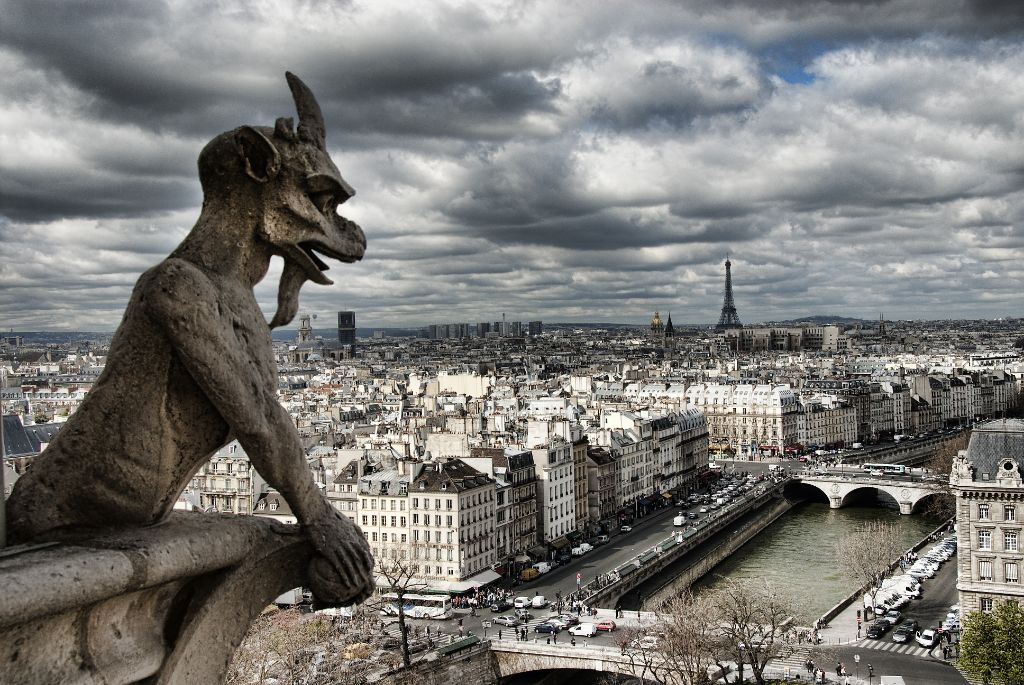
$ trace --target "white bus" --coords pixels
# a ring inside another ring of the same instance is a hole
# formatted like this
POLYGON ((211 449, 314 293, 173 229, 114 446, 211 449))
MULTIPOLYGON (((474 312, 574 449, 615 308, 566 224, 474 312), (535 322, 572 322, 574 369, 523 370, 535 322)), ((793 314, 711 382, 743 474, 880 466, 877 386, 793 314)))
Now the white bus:
POLYGON ((905 465, 897 464, 879 464, 865 463, 862 467, 864 471, 880 471, 885 474, 903 474, 907 473, 907 468, 905 465))
MULTIPOLYGON (((452 618, 454 614, 451 599, 449 595, 415 594, 404 594, 403 600, 404 614, 410 618, 443 619, 452 618)), ((382 613, 396 617, 399 613, 398 595, 394 593, 386 593, 382 595, 383 604, 382 613)))

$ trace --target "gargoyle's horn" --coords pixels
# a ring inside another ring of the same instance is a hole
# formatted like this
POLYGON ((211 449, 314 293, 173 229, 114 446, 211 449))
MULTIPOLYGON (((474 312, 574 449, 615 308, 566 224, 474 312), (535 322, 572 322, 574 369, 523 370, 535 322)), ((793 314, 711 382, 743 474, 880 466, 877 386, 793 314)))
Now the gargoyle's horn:
POLYGON ((326 151, 325 144, 325 125, 321 110, 311 90, 296 76, 290 72, 286 72, 286 78, 294 99, 299 119, 297 132, 300 139, 326 151))

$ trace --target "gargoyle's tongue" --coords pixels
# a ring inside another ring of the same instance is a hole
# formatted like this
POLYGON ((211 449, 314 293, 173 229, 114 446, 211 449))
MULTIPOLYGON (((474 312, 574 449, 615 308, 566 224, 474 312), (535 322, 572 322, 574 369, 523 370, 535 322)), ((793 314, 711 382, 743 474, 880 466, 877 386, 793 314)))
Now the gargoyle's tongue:
POLYGON ((283 269, 278 292, 278 308, 270 324, 271 329, 290 323, 297 314, 299 306, 299 292, 307 277, 301 267, 294 265, 292 261, 286 259, 283 269))

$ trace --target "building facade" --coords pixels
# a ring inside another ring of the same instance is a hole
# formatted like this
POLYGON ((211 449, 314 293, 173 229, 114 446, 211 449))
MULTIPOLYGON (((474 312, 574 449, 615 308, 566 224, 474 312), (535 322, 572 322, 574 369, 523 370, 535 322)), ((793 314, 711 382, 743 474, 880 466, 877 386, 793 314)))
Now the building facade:
POLYGON ((1024 518, 1024 483, 1021 478, 1024 467, 1024 420, 1010 419, 979 424, 974 427, 967 450, 961 452, 954 461, 949 481, 955 496, 958 528, 958 587, 961 609, 964 614, 975 611, 991 611, 998 601, 1024 602, 1024 589, 1021 584, 1021 572, 1024 565, 1024 544, 1022 526, 1024 518))

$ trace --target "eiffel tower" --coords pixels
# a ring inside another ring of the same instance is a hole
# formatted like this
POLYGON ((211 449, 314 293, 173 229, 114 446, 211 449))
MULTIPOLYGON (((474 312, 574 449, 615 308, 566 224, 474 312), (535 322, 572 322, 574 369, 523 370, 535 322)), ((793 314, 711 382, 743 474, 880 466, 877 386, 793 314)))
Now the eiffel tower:
POLYGON ((741 323, 736 309, 733 295, 731 275, 731 263, 727 257, 725 264, 726 273, 723 305, 719 321, 715 328, 718 331, 729 329, 742 328, 742 323, 741 323))

